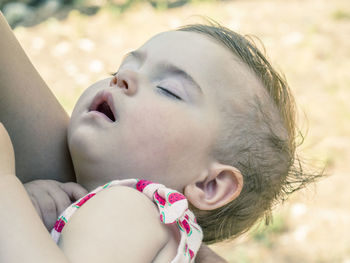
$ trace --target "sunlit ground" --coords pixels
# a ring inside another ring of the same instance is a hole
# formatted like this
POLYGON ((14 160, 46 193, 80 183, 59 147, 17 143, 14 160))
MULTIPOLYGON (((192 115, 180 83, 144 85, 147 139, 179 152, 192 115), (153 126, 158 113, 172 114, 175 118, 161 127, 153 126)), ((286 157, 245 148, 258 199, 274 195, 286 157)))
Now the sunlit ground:
POLYGON ((139 4, 120 16, 109 10, 103 9, 94 16, 85 16, 76 11, 70 13, 67 19, 60 21, 52 19, 30 28, 16 28, 15 33, 32 61, 67 111, 71 112, 74 104, 82 91, 95 81, 107 77, 110 72, 116 71, 123 54, 138 47, 154 34, 188 23, 202 21, 192 15, 206 15, 239 33, 256 35, 261 39, 273 64, 285 74, 295 95, 301 112, 300 126, 307 135, 306 140, 300 151, 310 164, 322 167, 322 163, 328 165, 327 173, 331 175, 319 183, 291 197, 290 200, 276 210, 274 224, 267 229, 263 227, 235 241, 211 246, 215 250, 230 262, 350 262, 350 193, 349 189, 350 142, 350 5, 348 0, 316 1, 307 0, 271 1, 258 0, 254 1, 242 1, 208 2, 187 5, 183 7, 159 12, 146 4, 139 4))

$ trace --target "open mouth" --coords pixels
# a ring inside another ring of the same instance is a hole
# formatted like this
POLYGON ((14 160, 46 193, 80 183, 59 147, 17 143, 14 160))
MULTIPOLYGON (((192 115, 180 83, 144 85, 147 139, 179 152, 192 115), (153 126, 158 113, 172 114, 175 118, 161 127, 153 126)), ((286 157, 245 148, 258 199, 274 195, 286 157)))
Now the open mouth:
POLYGON ((110 119, 111 119, 114 123, 115 119, 114 115, 110 107, 106 101, 103 102, 99 105, 98 106, 96 110, 96 111, 100 112, 104 114, 110 119))
POLYGON ((113 99, 111 93, 110 93, 106 91, 102 91, 97 94, 94 99, 89 109, 89 111, 96 111, 104 115, 110 120, 113 122, 115 122, 117 118, 115 113, 113 99))

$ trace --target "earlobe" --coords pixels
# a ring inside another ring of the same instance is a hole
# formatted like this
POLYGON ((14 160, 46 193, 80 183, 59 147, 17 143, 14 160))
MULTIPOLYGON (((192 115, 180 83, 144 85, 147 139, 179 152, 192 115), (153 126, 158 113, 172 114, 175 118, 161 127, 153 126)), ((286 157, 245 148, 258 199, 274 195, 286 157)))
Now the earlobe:
POLYGON ((206 178, 201 178, 196 182, 190 185, 186 186, 184 191, 185 195, 192 205, 202 210, 212 210, 223 206, 237 198, 241 192, 243 185, 243 177, 239 170, 234 167, 228 165, 224 165, 216 162, 209 168, 206 178))

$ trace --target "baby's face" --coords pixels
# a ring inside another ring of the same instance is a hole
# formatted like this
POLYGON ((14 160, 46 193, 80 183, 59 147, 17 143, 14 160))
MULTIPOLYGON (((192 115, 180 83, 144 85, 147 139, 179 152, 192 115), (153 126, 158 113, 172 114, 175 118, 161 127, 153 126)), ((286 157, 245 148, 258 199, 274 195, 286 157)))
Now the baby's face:
POLYGON ((131 178, 142 178, 161 183, 181 191, 185 185, 191 183, 207 169, 212 159, 210 154, 214 141, 223 122, 220 112, 221 106, 233 83, 240 83, 242 75, 238 69, 236 73, 232 73, 232 69, 242 67, 228 50, 206 37, 196 33, 175 31, 162 33, 152 38, 133 53, 125 58, 119 68, 116 78, 109 78, 98 82, 89 87, 80 98, 76 105, 72 115, 68 133, 68 140, 78 182, 90 189, 111 180, 131 178))

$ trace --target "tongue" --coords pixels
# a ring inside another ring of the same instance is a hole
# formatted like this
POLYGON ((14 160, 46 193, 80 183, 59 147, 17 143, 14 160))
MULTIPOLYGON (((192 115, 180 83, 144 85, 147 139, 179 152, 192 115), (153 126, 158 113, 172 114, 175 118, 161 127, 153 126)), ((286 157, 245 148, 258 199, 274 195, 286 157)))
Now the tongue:
POLYGON ((104 114, 113 121, 115 121, 115 118, 112 111, 111 110, 109 106, 106 102, 104 102, 98 106, 97 111, 98 111, 104 114))

